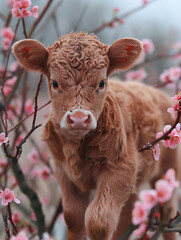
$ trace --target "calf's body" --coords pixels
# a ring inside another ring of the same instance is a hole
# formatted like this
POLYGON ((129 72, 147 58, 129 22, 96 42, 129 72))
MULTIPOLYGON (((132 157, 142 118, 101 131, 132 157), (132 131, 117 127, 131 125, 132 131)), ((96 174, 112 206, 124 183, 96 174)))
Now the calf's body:
MULTIPOLYGON (((141 44, 138 40, 130 39, 119 39, 109 47, 101 43, 95 36, 82 33, 71 33, 62 37, 50 47, 46 49, 42 44, 34 40, 23 40, 16 43, 13 47, 14 54, 23 67, 29 70, 44 72, 48 79, 48 87, 52 105, 52 110, 48 120, 44 125, 42 138, 47 142, 55 163, 55 175, 61 187, 65 220, 68 227, 68 240, 83 240, 86 232, 91 240, 117 240, 131 222, 131 213, 136 194, 141 184, 145 182, 153 183, 170 167, 177 169, 178 160, 176 151, 166 148, 161 149, 161 156, 158 162, 154 160, 152 151, 138 152, 141 147, 154 139, 157 132, 161 131, 166 124, 171 124, 171 118, 166 109, 172 105, 169 98, 159 90, 137 83, 124 83, 114 80, 108 80, 108 76, 114 71, 128 69, 136 60, 141 52, 141 44), (91 190, 95 190, 95 195, 90 203, 91 190)), ((167 207, 171 207, 174 215, 175 207, 173 199, 167 203, 167 207)), ((175 235, 174 234, 165 236, 165 239, 175 239, 175 235)))

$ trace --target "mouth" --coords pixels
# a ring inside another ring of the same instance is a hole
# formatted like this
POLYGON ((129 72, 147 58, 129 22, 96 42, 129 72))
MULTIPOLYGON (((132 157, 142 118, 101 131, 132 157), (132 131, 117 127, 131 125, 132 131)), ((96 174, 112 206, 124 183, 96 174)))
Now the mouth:
POLYGON ((76 136, 84 136, 91 130, 87 129, 64 129, 64 131, 66 131, 69 135, 76 136))

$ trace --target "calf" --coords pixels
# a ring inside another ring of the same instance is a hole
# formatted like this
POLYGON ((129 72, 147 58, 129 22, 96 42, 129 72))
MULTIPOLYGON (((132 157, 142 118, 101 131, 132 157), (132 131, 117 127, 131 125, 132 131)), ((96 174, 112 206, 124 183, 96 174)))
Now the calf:
MULTIPOLYGON (((51 47, 45 48, 40 42, 30 39, 18 41, 13 47, 13 53, 21 65, 26 69, 43 73, 47 76, 49 93, 52 105, 52 110, 47 121, 44 125, 42 137, 47 143, 54 159, 56 177, 61 187, 65 220, 68 227, 68 240, 83 240, 85 235, 85 228, 91 240, 117 240, 131 222, 131 212, 135 198, 135 193, 143 182, 148 181, 152 184, 170 167, 177 169, 177 152, 167 148, 161 149, 160 161, 155 161, 151 151, 138 152, 140 148, 145 144, 155 139, 156 133, 163 129, 163 125, 171 123, 170 117, 166 110, 171 104, 169 98, 159 90, 140 84, 131 82, 127 83, 108 79, 109 75, 116 71, 130 68, 138 58, 142 50, 142 45, 138 40, 126 38, 117 40, 109 47, 99 41, 95 35, 79 32, 66 35, 59 38, 51 47), (93 189, 96 189, 94 198, 90 203, 90 194, 93 189)), ((167 205, 175 213, 173 198, 167 205)), ((165 239, 175 239, 175 235, 166 234, 165 239)))

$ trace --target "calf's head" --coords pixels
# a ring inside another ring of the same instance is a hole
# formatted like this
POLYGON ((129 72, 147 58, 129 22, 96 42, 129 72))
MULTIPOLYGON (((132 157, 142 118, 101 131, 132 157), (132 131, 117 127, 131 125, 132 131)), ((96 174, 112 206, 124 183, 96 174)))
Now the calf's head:
POLYGON ((135 39, 126 38, 117 40, 110 46, 104 44, 99 41, 95 35, 80 32, 78 33, 71 33, 61 37, 52 46, 45 48, 39 41, 28 39, 19 41, 14 44, 12 49, 15 56, 19 62, 26 70, 33 71, 37 71, 45 74, 48 79, 48 86, 54 114, 57 122, 64 131, 65 132, 72 135, 85 135, 88 131, 96 128, 98 119, 103 108, 108 84, 107 78, 112 73, 119 70, 124 70, 130 68, 138 57, 142 49, 141 43, 135 39))

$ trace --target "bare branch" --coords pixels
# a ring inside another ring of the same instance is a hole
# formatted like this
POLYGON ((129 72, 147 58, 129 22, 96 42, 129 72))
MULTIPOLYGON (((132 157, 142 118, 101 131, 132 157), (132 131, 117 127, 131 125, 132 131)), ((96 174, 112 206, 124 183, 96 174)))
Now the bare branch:
POLYGON ((153 0, 147 3, 148 4, 143 4, 129 11, 124 14, 123 14, 119 17, 115 17, 111 20, 105 23, 104 23, 98 27, 88 32, 91 33, 97 33, 103 30, 104 28, 109 27, 111 27, 109 26, 113 23, 111 22, 119 22, 124 19, 125 19, 135 13, 138 12, 138 11, 143 9, 150 4, 158 0, 153 0))

